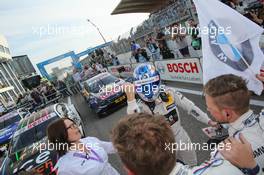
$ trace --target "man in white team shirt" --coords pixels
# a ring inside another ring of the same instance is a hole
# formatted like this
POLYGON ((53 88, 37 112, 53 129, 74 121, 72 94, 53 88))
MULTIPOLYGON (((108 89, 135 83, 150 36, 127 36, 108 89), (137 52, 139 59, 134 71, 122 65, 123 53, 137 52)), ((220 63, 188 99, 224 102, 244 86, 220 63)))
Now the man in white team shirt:
POLYGON ((249 175, 260 175, 262 171, 255 171, 256 163, 251 155, 252 151, 251 152, 249 143, 242 137, 241 138, 242 143, 232 143, 235 149, 227 150, 227 153, 233 155, 233 153, 237 154, 237 150, 241 152, 239 156, 228 157, 231 161, 236 162, 236 167, 226 160, 221 158, 219 158, 206 162, 201 165, 190 168, 176 161, 176 152, 166 148, 167 143, 175 143, 174 135, 169 124, 165 121, 164 116, 157 116, 153 117, 153 115, 144 113, 137 113, 122 118, 112 131, 112 141, 124 165, 128 175, 202 175, 217 175, 221 174, 226 175, 243 175, 244 173, 237 167, 248 168, 249 175))
MULTIPOLYGON (((206 84, 204 89, 205 93, 206 102, 208 110, 215 119, 219 122, 228 124, 229 126, 228 132, 230 137, 237 138, 240 133, 242 133, 251 145, 253 150, 254 157, 256 161, 259 165, 261 169, 264 168, 264 114, 255 114, 250 108, 250 93, 246 85, 246 82, 240 77, 230 74, 217 77, 211 80, 206 84)), ((211 154, 213 159, 218 157, 222 157, 218 150, 211 154)))

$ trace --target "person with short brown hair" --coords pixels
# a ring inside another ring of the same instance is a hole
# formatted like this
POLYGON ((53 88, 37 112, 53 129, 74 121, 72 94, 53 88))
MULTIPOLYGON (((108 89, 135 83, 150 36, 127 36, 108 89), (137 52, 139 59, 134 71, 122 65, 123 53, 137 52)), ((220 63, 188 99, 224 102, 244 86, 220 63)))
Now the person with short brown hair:
POLYGON ((176 143, 173 132, 170 126, 163 116, 157 116, 153 117, 153 115, 145 113, 137 113, 135 114, 129 115, 122 118, 112 131, 112 141, 129 175, 181 175, 193 175, 198 173, 202 174, 215 175, 223 174, 242 175, 244 174, 236 167, 224 159, 216 159, 205 163, 200 166, 190 168, 176 161, 176 152, 166 146, 176 143))
MULTIPOLYGON (((248 111, 249 109, 249 103, 251 94, 250 93, 247 87, 246 82, 246 81, 239 77, 232 75, 225 75, 220 77, 213 79, 206 84, 204 88, 204 91, 206 95, 213 98, 215 103, 218 107, 222 109, 225 108, 229 108, 233 109, 236 114, 241 115, 248 111)), ((211 112, 214 112, 209 109, 207 109, 211 112)))
POLYGON ((165 121, 163 116, 158 117, 154 117, 149 114, 141 113, 139 114, 134 114, 119 121, 118 125, 113 129, 112 134, 112 141, 119 154, 127 169, 138 175, 165 175, 170 173, 174 167, 176 162, 176 155, 170 151, 165 149, 165 145, 171 143, 175 142, 174 136, 169 124, 165 121), (162 162, 166 162, 166 164, 160 163, 162 162))
MULTIPOLYGON (((218 122, 223 123, 228 123, 229 127, 228 132, 230 137, 238 137, 239 134, 242 133, 251 145, 253 150, 254 156, 260 168, 264 168, 264 128, 264 117, 254 113, 250 108, 250 93, 247 87, 247 83, 242 78, 232 74, 226 74, 228 75, 223 75, 210 80, 204 87, 205 97, 208 110, 211 114, 218 122)), ((222 157, 222 155, 217 151, 214 153, 212 153, 212 157, 222 157)))

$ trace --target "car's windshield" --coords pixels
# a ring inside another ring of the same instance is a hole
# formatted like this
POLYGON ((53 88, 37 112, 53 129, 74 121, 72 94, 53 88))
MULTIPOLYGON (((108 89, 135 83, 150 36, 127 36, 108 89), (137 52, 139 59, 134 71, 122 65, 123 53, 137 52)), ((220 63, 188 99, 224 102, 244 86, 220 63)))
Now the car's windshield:
POLYGON ((91 82, 92 81, 87 81, 86 84, 87 82, 88 91, 92 93, 98 93, 101 89, 102 88, 107 85, 110 84, 117 82, 119 79, 111 75, 105 77, 104 78, 95 80, 91 82))
POLYGON ((42 139, 46 136, 46 129, 49 124, 53 121, 57 119, 58 119, 57 115, 56 117, 53 117, 30 129, 14 137, 13 138, 11 143, 12 147, 11 149, 11 153, 18 151, 23 148, 33 144, 34 143, 42 139))
POLYGON ((9 126, 10 125, 14 124, 16 122, 20 121, 21 117, 18 115, 17 115, 13 117, 3 121, 0 123, 0 130, 9 126))

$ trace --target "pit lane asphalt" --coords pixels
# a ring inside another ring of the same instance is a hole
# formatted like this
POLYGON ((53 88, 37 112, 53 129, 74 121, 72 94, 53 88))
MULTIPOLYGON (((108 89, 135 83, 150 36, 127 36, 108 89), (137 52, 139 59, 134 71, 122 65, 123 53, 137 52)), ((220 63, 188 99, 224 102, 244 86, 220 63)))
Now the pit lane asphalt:
MULTIPOLYGON (((83 97, 79 93, 78 95, 72 96, 70 101, 73 103, 78 110, 81 116, 84 123, 85 133, 86 131, 86 136, 93 136, 105 141, 110 141, 110 132, 113 127, 118 121, 121 118, 126 115, 126 106, 118 110, 106 117, 102 118, 98 118, 97 115, 92 112, 89 108, 83 97)), ((184 128, 188 133, 193 143, 200 143, 202 144, 207 142, 208 138, 200 129, 207 126, 196 120, 191 116, 187 115, 187 113, 180 108, 180 113, 181 123, 184 128)), ((206 112, 206 107, 204 99, 201 95, 183 92, 184 95, 195 103, 199 107, 206 112)), ((121 161, 117 155, 110 155, 109 158, 111 164, 119 171, 121 175, 125 175, 126 174, 122 167, 121 161)), ((185 83, 177 83, 176 87, 174 82, 173 84, 168 83, 167 85, 175 87, 175 88, 191 90, 200 91, 201 87, 197 85, 185 83)), ((197 155, 199 164, 205 160, 208 160, 210 153, 209 151, 197 150, 197 155)), ((252 109, 256 112, 260 112, 263 107, 254 105, 251 105, 251 109, 252 109)), ((264 96, 258 97, 253 96, 252 98, 262 102, 264 101, 264 96)))

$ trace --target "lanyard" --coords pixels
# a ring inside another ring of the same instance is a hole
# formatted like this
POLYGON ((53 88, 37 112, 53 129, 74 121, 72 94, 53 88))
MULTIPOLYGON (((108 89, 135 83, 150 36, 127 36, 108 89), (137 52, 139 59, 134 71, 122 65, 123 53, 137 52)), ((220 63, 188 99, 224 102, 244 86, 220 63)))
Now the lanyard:
POLYGON ((200 175, 205 172, 208 168, 212 167, 216 167, 221 165, 225 162, 224 161, 223 159, 216 159, 210 162, 205 163, 205 166, 202 167, 198 169, 193 172, 194 175, 200 175))
MULTIPOLYGON (((259 115, 257 115, 253 113, 248 117, 248 118, 243 121, 242 120, 243 126, 243 127, 239 129, 233 128, 231 125, 231 128, 235 130, 234 134, 231 136, 235 137, 237 135, 246 128, 248 127, 252 127, 254 125, 258 122, 259 115)), ((219 151, 217 150, 214 155, 213 158, 216 158, 217 154, 218 156, 219 151)))
POLYGON ((98 162, 103 163, 103 161, 100 157, 94 150, 90 148, 91 153, 93 153, 95 157, 93 157, 90 155, 86 153, 87 154, 79 153, 74 153, 73 156, 76 157, 82 158, 88 160, 93 160, 98 162))

